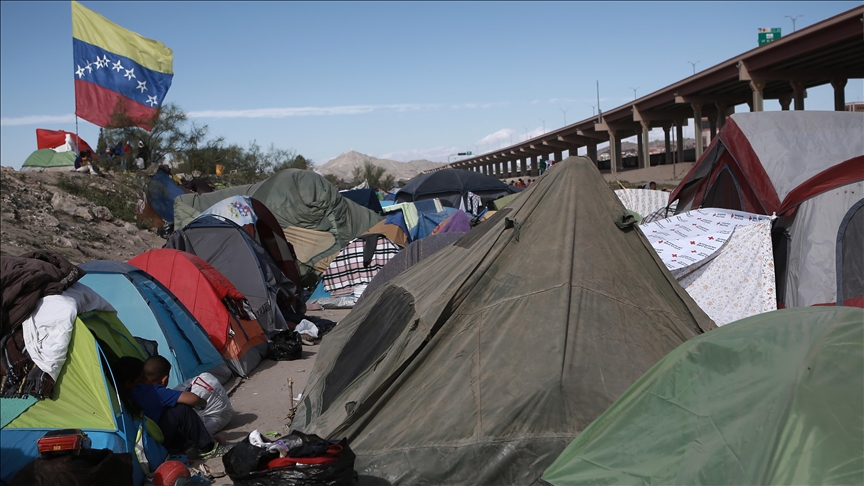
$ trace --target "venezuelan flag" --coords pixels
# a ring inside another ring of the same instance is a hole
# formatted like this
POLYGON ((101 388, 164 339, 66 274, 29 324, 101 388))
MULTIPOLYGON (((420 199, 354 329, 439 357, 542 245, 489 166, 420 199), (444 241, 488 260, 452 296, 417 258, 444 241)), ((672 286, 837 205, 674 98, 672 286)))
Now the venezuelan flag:
POLYGON ((115 24, 72 0, 73 39, 76 115, 100 127, 110 127, 111 114, 120 109, 135 121, 135 125, 148 130, 152 128, 150 122, 163 102, 173 78, 173 51, 157 40, 148 39, 115 24))

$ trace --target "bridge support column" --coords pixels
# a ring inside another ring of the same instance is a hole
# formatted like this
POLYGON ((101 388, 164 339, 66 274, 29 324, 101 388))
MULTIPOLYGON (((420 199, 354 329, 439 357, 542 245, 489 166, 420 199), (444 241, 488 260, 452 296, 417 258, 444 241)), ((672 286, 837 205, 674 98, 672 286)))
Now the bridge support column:
POLYGON ((680 120, 676 122, 677 153, 677 162, 682 163, 684 160, 684 150, 683 127, 684 123, 686 123, 686 119, 684 120, 680 120))
POLYGON ((563 160, 562 155, 563 155, 563 151, 560 150, 553 153, 555 163, 561 162, 563 160))
POLYGON ((593 143, 586 146, 586 156, 590 159, 596 164, 594 165, 598 164, 597 153, 597 143, 593 143))
POLYGON ((764 111, 764 107, 763 92, 765 85, 764 81, 751 80, 750 85, 752 92, 752 104, 748 103, 750 106, 751 112, 760 112, 764 111))
POLYGON ((609 146, 610 164, 610 168, 611 174, 617 174, 619 156, 618 147, 620 147, 620 142, 615 131, 610 128, 607 132, 609 136, 609 146))
POLYGON ((834 89, 834 111, 845 111, 845 87, 847 83, 847 79, 832 79, 831 84, 834 89))
POLYGON ((703 152, 702 123, 702 103, 691 103, 694 114, 694 122, 695 152, 695 156, 697 160, 700 158, 703 152))
POLYGON ((671 145, 670 134, 670 128, 671 128, 669 124, 664 124, 662 127, 664 132, 665 154, 665 161, 664 161, 667 165, 672 163, 671 145))
POLYGON ((709 118, 710 133, 710 137, 709 144, 710 146, 711 141, 713 141, 716 136, 717 130, 717 122, 716 118, 709 118))
POLYGON ((641 143, 640 152, 642 159, 644 165, 640 166, 643 168, 648 168, 651 166, 650 159, 649 135, 650 127, 649 128, 650 122, 645 121, 641 121, 642 132, 639 138, 641 143))
POLYGON ((714 103, 717 110, 716 126, 718 131, 722 129, 725 124, 726 116, 725 112, 727 107, 726 103, 714 103))
POLYGON ((790 95, 782 95, 784 96, 780 96, 778 100, 781 106, 781 110, 784 111, 789 111, 790 106, 792 101, 792 96, 790 95))
POLYGON ((806 92, 803 82, 797 81, 791 81, 790 83, 793 89, 794 107, 794 111, 804 111, 804 99, 806 92))

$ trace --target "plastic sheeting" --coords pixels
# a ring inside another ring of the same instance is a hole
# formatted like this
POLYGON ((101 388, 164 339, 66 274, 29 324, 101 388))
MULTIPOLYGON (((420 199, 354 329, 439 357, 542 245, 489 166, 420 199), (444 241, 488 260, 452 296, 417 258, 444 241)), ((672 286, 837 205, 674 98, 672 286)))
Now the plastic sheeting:
POLYGON ((656 484, 714 485, 719 484, 800 484, 864 484, 864 310, 840 307, 816 307, 780 310, 739 321, 686 342, 660 361, 575 439, 542 476, 541 483, 556 485, 595 484, 635 485, 656 484))

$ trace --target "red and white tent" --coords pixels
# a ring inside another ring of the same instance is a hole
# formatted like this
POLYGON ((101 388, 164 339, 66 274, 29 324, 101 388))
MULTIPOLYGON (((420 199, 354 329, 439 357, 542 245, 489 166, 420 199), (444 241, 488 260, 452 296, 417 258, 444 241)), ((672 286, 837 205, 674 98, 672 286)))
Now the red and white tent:
POLYGON ((778 306, 791 307, 830 304, 864 306, 864 220, 864 117, 864 113, 844 112, 782 111, 733 114, 717 137, 670 196, 669 203, 677 201, 677 213, 701 207, 723 208, 777 216, 772 232, 777 282, 778 306))

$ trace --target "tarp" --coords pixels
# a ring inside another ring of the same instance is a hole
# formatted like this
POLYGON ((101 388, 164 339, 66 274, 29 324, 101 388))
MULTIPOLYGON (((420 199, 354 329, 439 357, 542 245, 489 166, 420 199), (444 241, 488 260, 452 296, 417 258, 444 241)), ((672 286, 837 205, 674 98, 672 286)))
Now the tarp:
POLYGON ((292 428, 324 437, 347 437, 357 456, 355 466, 359 474, 383 478, 391 484, 527 484, 536 479, 573 438, 658 360, 683 342, 715 326, 664 268, 642 233, 620 219, 625 210, 589 158, 575 156, 543 176, 510 205, 448 247, 417 264, 365 297, 322 343, 292 428))
POLYGON ((681 212, 700 207, 724 208, 780 217, 773 226, 773 239, 779 305, 789 307, 831 304, 864 306, 864 281, 858 280, 851 286, 844 284, 843 274, 859 274, 864 265, 864 252, 856 251, 843 258, 844 241, 864 242, 864 225, 851 224, 852 236, 846 234, 848 218, 855 219, 851 209, 864 199, 864 113, 843 112, 783 111, 734 114, 729 118, 717 137, 670 196, 669 202, 678 202, 676 211, 681 212))
POLYGON ((640 215, 643 219, 661 208, 665 208, 668 204, 670 192, 646 189, 618 189, 614 191, 622 202, 626 209, 633 211, 640 215))
POLYGON ((206 371, 219 375, 224 381, 231 375, 212 370, 218 366, 224 366, 222 357, 209 341, 209 337, 201 325, 168 289, 143 270, 123 262, 103 260, 84 262, 79 266, 88 273, 79 281, 95 291, 116 308, 118 316, 133 335, 157 342, 159 355, 165 357, 172 365, 168 386, 172 388, 206 371))
POLYGON ((397 203, 437 198, 446 206, 457 208, 467 204, 465 198, 469 192, 481 197, 483 206, 488 202, 510 194, 514 192, 513 188, 505 183, 491 176, 474 171, 458 169, 444 169, 416 177, 397 192, 395 198, 397 203))
POLYGON ((41 149, 32 153, 24 162, 21 170, 32 170, 45 169, 60 170, 62 169, 69 170, 73 169, 76 156, 73 152, 56 152, 50 149, 41 149))
POLYGON ((127 262, 132 265, 142 269, 168 288, 187 308, 207 332, 210 342, 223 357, 231 370, 239 376, 246 377, 260 362, 267 353, 267 337, 257 320, 247 314, 244 309, 245 298, 226 277, 202 259, 190 253, 164 248, 145 252, 127 262))
POLYGON ((173 202, 176 197, 186 193, 170 176, 170 175, 161 170, 157 170, 148 183, 146 191, 146 197, 148 203, 164 221, 170 223, 174 221, 173 202))
MULTIPOLYGON (((74 323, 66 361, 54 386, 51 399, 39 400, 0 431, 0 480, 6 483, 22 468, 39 456, 36 441, 51 429, 80 428, 87 434, 94 449, 108 448, 117 453, 132 453, 137 431, 129 412, 119 404, 110 370, 105 367, 103 357, 111 361, 123 356, 134 356, 146 360, 144 352, 114 313, 95 311, 81 314, 74 323)), ((141 485, 144 481, 143 473, 133 452, 133 466, 134 484, 141 485)), ((165 459, 147 456, 150 460, 165 459)))
POLYGON ((352 240, 383 219, 383 217, 342 197, 334 186, 322 176, 310 171, 295 169, 286 169, 257 184, 236 187, 205 194, 190 194, 178 196, 174 203, 175 227, 182 228, 201 212, 224 198, 235 195, 248 195, 261 202, 272 212, 285 234, 287 241, 292 244, 297 255, 301 274, 305 286, 313 286, 326 268, 329 260, 322 265, 317 265, 321 260, 331 259, 352 240), (319 237, 303 237, 309 232, 315 232, 319 237), (299 228, 306 231, 290 231, 289 228, 299 228))
POLYGON ((781 310, 748 318, 688 341, 660 361, 575 439, 543 474, 541 483, 556 485, 595 484, 637 485, 652 484, 745 484, 812 485, 864 484, 864 313, 861 309, 837 307, 815 307, 781 310))

